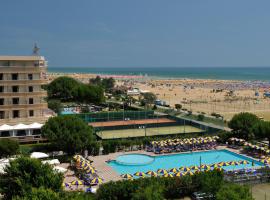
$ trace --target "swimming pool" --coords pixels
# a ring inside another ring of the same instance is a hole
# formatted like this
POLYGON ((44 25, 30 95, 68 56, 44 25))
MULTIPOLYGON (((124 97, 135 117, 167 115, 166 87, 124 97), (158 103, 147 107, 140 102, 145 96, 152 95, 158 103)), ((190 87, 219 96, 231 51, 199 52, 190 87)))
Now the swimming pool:
MULTIPOLYGON (((168 170, 172 168, 178 168, 184 166, 188 167, 194 165, 200 166, 200 157, 201 159, 201 164, 212 164, 222 162, 237 161, 244 160, 249 161, 249 164, 244 165, 226 166, 221 168, 228 170, 234 170, 246 168, 259 167, 264 165, 258 161, 252 159, 232 152, 227 150, 215 150, 213 151, 198 152, 190 153, 186 153, 167 155, 154 156, 154 161, 147 164, 142 165, 138 165, 124 164, 115 160, 108 162, 108 163, 119 175, 127 173, 133 174, 139 171, 142 172, 146 172, 150 170, 155 171, 160 168, 168 170), (254 166, 252 166, 252 162, 254 162, 254 166)), ((137 160, 132 158, 132 154, 127 154, 130 155, 126 160, 128 161, 132 160, 133 163, 137 160)), ((121 161, 124 162, 123 157, 119 156, 121 161)), ((134 154, 135 158, 139 154, 134 154)), ((142 159, 144 157, 139 157, 142 159)))

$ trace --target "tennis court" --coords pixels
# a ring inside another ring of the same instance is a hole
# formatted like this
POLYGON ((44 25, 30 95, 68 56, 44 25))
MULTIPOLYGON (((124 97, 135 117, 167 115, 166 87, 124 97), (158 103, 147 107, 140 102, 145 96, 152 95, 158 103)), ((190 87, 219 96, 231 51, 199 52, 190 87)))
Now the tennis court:
POLYGON ((153 124, 171 123, 176 122, 176 121, 166 118, 158 118, 154 119, 148 119, 134 120, 118 121, 114 121, 96 122, 92 122, 88 124, 92 126, 95 127, 101 127, 114 126, 118 126, 135 125, 153 124))
POLYGON ((145 129, 142 125, 140 128, 134 129, 111 130, 107 130, 98 132, 96 133, 100 138, 105 139, 109 139, 126 138, 135 137, 152 136, 165 135, 169 135, 185 133, 200 133, 205 131, 192 126, 185 125, 187 126, 171 126, 161 127, 147 128, 145 129))

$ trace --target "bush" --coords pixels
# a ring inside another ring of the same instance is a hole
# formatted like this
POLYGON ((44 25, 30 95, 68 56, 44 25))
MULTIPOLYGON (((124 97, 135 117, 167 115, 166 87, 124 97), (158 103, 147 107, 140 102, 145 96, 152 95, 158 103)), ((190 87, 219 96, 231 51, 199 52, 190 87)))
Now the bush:
POLYGON ((227 183, 223 185, 222 185, 216 195, 216 199, 219 200, 253 200, 252 195, 248 187, 247 186, 243 186, 231 183, 227 183))
POLYGON ((197 117, 197 118, 199 121, 203 121, 205 117, 203 114, 199 114, 197 117))
POLYGON ((19 143, 17 141, 9 139, 0 139, 0 158, 11 156, 17 154, 19 150, 19 143))
POLYGON ((219 137, 218 141, 221 143, 225 144, 227 142, 229 138, 233 137, 234 134, 232 132, 226 131, 220 131, 218 134, 219 137))
POLYGON ((56 114, 60 114, 62 110, 62 105, 60 100, 50 99, 52 100, 48 100, 48 108, 54 111, 56 114))
POLYGON ((168 178, 160 177, 155 177, 140 179, 136 179, 132 181, 126 180, 106 183, 101 185, 98 190, 96 196, 98 200, 117 199, 125 200, 134 199, 178 199, 191 194, 196 191, 204 191, 215 195, 219 188, 223 183, 223 176, 222 172, 211 171, 209 172, 204 172, 190 176, 168 178))

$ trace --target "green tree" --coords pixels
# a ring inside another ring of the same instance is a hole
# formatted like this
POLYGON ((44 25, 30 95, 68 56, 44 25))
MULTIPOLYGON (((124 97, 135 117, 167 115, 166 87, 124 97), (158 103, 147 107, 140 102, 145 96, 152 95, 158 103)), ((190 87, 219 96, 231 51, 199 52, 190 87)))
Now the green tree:
POLYGON ((80 152, 86 148, 88 144, 94 140, 93 131, 92 127, 87 125, 83 120, 79 118, 74 115, 61 115, 63 116, 59 116, 52 118, 49 119, 42 128, 41 131, 42 135, 46 138, 54 145, 58 148, 61 149, 69 154, 73 154, 76 152, 80 152))
POLYGON ((143 100, 146 105, 153 104, 157 98, 155 94, 151 92, 146 92, 148 93, 144 93, 143 96, 143 100))
POLYGON ((158 183, 154 183, 144 187, 140 187, 132 196, 132 200, 163 200, 164 198, 163 192, 164 190, 164 186, 158 183))
POLYGON ((269 142, 269 148, 270 146, 270 122, 268 121, 258 121, 255 125, 254 123, 253 130, 254 134, 256 138, 263 139, 267 138, 269 142))
POLYGON ((63 76, 64 77, 61 77, 57 78, 50 83, 47 87, 48 95, 49 99, 58 99, 62 101, 72 101, 74 98, 74 91, 75 93, 80 84, 78 81, 72 78, 63 76))
POLYGON ((17 196, 14 198, 11 199, 14 200, 60 200, 62 199, 58 193, 50 189, 46 189, 42 187, 38 188, 32 188, 32 190, 31 192, 26 194, 25 196, 20 196, 22 197, 17 196))
POLYGON ((182 109, 182 105, 180 104, 175 104, 175 109, 179 110, 182 109))
POLYGON ((234 115, 230 122, 228 124, 231 129, 232 129, 234 134, 238 137, 248 140, 248 139, 252 139, 254 137, 253 132, 253 127, 259 120, 259 118, 255 115, 251 113, 241 113, 234 115))
POLYGON ((89 84, 100 85, 102 84, 102 81, 100 76, 97 76, 94 78, 89 79, 89 84))
POLYGON ((115 84, 115 78, 114 80, 111 76, 110 78, 106 78, 102 79, 102 85, 106 91, 109 91, 114 88, 115 84))
POLYGON ((237 185, 237 184, 236 184, 229 183, 221 185, 221 186, 219 190, 216 195, 216 199, 219 200, 253 200, 251 193, 248 187, 246 186, 237 185))
POLYGON ((199 114, 197 117, 197 118, 199 121, 203 121, 205 117, 203 114, 199 114))
POLYGON ((17 141, 9 139, 0 139, 0 158, 5 157, 11 156, 17 154, 19 150, 19 143, 17 141))
POLYGON ((49 165, 42 164, 40 160, 28 158, 29 157, 20 157, 10 162, 10 165, 5 168, 5 174, 1 175, 0 180, 0 193, 3 194, 5 199, 11 199, 17 196, 21 197, 26 196, 32 192, 32 188, 37 188, 42 187, 45 189, 50 189, 55 192, 61 191, 61 187, 63 180, 63 175, 54 171, 49 165))
POLYGON ((48 100, 48 108, 54 111, 54 112, 58 114, 62 111, 62 107, 63 108, 60 100, 54 99, 50 99, 52 100, 48 100))

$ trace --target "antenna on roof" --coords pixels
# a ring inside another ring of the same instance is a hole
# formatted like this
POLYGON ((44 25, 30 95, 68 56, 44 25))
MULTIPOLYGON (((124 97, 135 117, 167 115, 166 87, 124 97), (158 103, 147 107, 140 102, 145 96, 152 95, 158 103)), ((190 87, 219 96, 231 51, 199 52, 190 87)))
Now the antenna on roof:
POLYGON ((39 51, 40 49, 37 45, 37 43, 34 44, 33 53, 31 54, 35 55, 39 55, 39 51))

